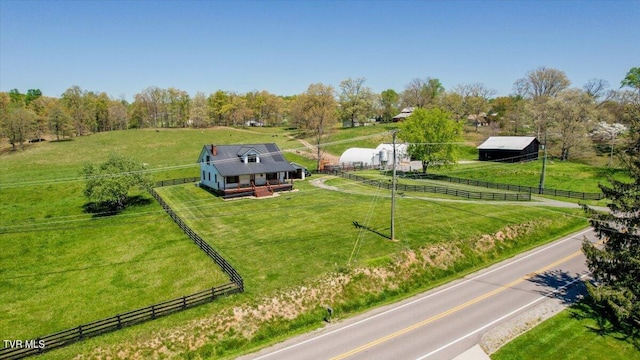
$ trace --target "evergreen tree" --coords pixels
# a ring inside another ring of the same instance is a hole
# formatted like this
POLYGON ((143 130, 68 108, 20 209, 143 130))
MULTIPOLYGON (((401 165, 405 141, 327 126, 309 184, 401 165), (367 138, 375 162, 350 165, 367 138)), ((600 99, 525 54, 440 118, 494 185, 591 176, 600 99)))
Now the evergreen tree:
MULTIPOLYGON (((640 111, 640 100, 635 98, 635 103, 630 106, 629 111, 632 112, 629 143, 624 152, 623 159, 632 180, 628 182, 610 179, 610 185, 600 185, 603 193, 610 202, 608 206, 610 211, 606 213, 599 213, 585 206, 592 225, 599 239, 603 240, 603 246, 600 248, 585 240, 582 247, 587 259, 587 264, 593 275, 595 283, 586 285, 589 293, 602 312, 601 314, 624 331, 634 334, 640 331, 640 111)), ((640 77, 635 76, 636 82, 626 80, 633 79, 633 68, 622 83, 623 86, 632 86, 640 95, 640 77)))

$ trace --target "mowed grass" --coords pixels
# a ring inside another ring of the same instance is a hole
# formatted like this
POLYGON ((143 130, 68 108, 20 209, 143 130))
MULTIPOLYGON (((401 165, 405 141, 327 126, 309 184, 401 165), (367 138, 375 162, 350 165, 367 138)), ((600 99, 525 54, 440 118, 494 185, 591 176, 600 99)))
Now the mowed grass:
POLYGON ((507 344, 490 357, 495 360, 558 359, 599 359, 604 360, 631 359, 640 359, 640 339, 636 338, 635 340, 617 332, 601 332, 598 324, 588 313, 592 313, 583 302, 566 310, 537 326, 507 344))
POLYGON ((0 334, 8 338, 25 339, 52 333, 82 324, 206 289, 229 281, 216 264, 194 245, 148 195, 140 194, 140 204, 114 216, 96 217, 82 213, 83 198, 76 193, 82 190, 80 186, 47 185, 48 195, 40 198, 39 191, 30 192, 31 188, 0 190, 0 199, 3 216, 0 225, 0 264, 0 311, 3 315, 0 319, 0 334), (29 203, 34 208, 33 214, 27 213, 29 203), (21 193, 20 199, 14 199, 16 191, 21 193))
MULTIPOLYGON (((608 184, 608 176, 621 180, 628 180, 629 178, 625 170, 616 168, 596 167, 572 162, 548 160, 545 173, 545 188, 580 192, 599 193, 598 183, 608 184)), ((521 163, 477 162, 469 164, 462 164, 450 169, 434 170, 433 172, 461 178, 474 179, 491 182, 527 186, 538 188, 542 167, 542 160, 521 163)))
POLYGON ((6 152, 0 155, 0 184, 5 188, 25 185, 78 180, 83 164, 90 162, 99 163, 104 161, 113 153, 132 157, 142 163, 147 164, 147 169, 154 174, 155 181, 180 177, 196 177, 199 173, 199 166, 195 163, 204 144, 226 144, 275 142, 281 149, 302 148, 299 142, 287 137, 288 132, 280 128, 251 128, 243 129, 219 128, 217 129, 151 129, 114 131, 73 138, 67 141, 38 143, 30 145, 26 151, 6 152))
POLYGON ((202 146, 207 143, 264 142, 278 140, 287 145, 289 141, 281 130, 260 133, 233 129, 203 130, 168 130, 160 129, 101 133, 65 141, 35 144, 20 152, 5 152, 0 157, 0 310, 0 334, 3 338, 24 339, 43 335, 206 289, 230 281, 220 268, 191 242, 147 193, 134 191, 135 205, 116 216, 95 216, 84 211, 83 183, 79 177, 79 172, 85 162, 102 162, 113 152, 132 157, 147 164, 155 180, 187 176, 198 176, 199 170, 195 162, 202 146))
POLYGON ((286 193, 274 198, 258 200, 250 199, 223 201, 192 185, 171 186, 159 189, 160 193, 193 228, 237 268, 244 277, 247 293, 257 294, 302 284, 330 272, 338 271, 350 265, 365 265, 371 260, 392 256, 405 249, 416 249, 422 246, 444 242, 457 242, 496 232, 506 226, 553 217, 560 221, 550 225, 543 235, 548 238, 570 228, 574 229, 586 223, 583 219, 570 217, 576 210, 508 207, 479 204, 445 204, 409 198, 399 198, 396 205, 396 237, 398 241, 393 242, 371 232, 364 232, 354 227, 353 220, 383 234, 389 234, 390 204, 388 192, 369 187, 364 194, 349 194, 315 188, 306 181, 296 183, 297 192, 286 193))

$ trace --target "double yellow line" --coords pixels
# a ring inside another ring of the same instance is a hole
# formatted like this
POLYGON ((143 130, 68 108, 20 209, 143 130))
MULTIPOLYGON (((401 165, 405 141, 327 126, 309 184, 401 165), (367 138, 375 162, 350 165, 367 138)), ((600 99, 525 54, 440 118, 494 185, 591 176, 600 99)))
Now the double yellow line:
POLYGON ((347 352, 332 358, 331 360, 338 360, 343 359, 361 352, 387 341, 403 335, 454 313, 470 306, 493 296, 520 283, 530 279, 535 276, 542 273, 583 253, 581 251, 577 251, 534 272, 525 276, 515 280, 492 291, 484 294, 471 300, 425 320, 410 326, 391 334, 366 344, 347 352))

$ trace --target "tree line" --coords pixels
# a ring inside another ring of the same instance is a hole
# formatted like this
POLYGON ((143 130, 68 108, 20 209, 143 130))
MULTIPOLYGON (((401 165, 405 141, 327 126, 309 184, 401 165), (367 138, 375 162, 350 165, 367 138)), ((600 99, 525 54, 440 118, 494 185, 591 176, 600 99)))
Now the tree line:
POLYGON ((636 95, 631 90, 611 89, 605 80, 594 79, 580 87, 571 87, 571 82, 562 70, 540 67, 528 72, 514 83, 512 95, 495 97, 496 91, 480 83, 460 84, 447 90, 437 78, 417 78, 410 81, 400 93, 391 88, 377 93, 367 86, 365 77, 342 80, 337 89, 324 83, 312 84, 304 93, 291 96, 276 95, 264 90, 241 93, 219 90, 208 95, 200 91, 193 96, 182 90, 171 88, 148 87, 135 95, 132 103, 122 99, 116 99, 103 92, 86 91, 77 86, 70 87, 58 98, 44 96, 39 89, 30 89, 24 94, 17 89, 0 93, 0 135, 16 148, 31 140, 37 141, 48 135, 58 140, 97 132, 137 128, 234 126, 286 126, 310 130, 316 138, 321 137, 340 121, 346 126, 355 126, 374 121, 389 121, 404 108, 443 109, 456 121, 490 128, 490 134, 537 136, 541 142, 549 144, 555 155, 565 160, 592 147, 593 141, 614 144, 616 137, 625 130, 629 122, 627 108, 636 95))

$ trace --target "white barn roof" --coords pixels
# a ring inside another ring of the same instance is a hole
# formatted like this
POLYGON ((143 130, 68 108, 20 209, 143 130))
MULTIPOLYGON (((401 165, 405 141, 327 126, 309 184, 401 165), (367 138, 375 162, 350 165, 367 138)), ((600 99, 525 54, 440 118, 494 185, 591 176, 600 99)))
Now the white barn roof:
POLYGON ((377 152, 373 149, 367 148, 354 148, 356 147, 347 149, 340 157, 339 163, 344 164, 361 163, 371 165, 374 163, 377 152))
POLYGON ((523 150, 536 139, 535 137, 513 136, 496 136, 490 137, 487 140, 477 147, 477 149, 482 150, 523 150))

